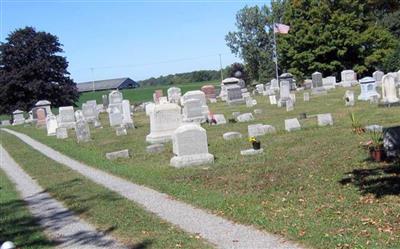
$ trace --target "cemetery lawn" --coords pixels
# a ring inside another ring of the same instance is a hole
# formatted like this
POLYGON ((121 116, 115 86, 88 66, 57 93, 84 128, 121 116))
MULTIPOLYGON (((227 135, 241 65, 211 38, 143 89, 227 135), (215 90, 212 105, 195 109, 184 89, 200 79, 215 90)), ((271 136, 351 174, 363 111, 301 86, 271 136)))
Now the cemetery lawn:
POLYGON ((55 246, 46 237, 43 231, 29 211, 24 201, 20 199, 19 195, 15 188, 13 183, 8 179, 4 172, 0 169, 0 245, 5 241, 12 241, 19 248, 27 248, 31 249, 38 248, 52 248, 55 246))
MULTIPOLYGON (((129 248, 206 248, 213 248, 197 236, 188 234, 145 211, 141 207, 109 190, 90 181, 81 175, 54 161, 44 156, 15 137, 2 131, 2 144, 18 164, 46 190, 51 196, 60 201, 68 208, 100 230, 111 234, 127 245, 131 245, 129 248)), ((24 209, 22 210, 10 183, 4 179, 4 175, 0 172, 0 191, 5 191, 5 195, 1 194, 0 242, 4 233, 11 239, 25 239, 32 244, 41 242, 40 247, 20 247, 24 248, 45 248, 45 240, 34 230, 24 209), (4 213, 7 217, 3 219, 3 204, 5 205, 4 213), (31 226, 21 227, 25 222, 31 226), (21 233, 18 238, 13 232, 21 233)))
MULTIPOLYGON (((400 108, 379 108, 366 102, 357 101, 355 107, 348 108, 344 106, 343 96, 346 89, 341 88, 330 91, 327 96, 311 96, 311 102, 303 102, 303 92, 296 93, 297 99, 295 110, 291 112, 270 105, 266 97, 257 96, 258 105, 249 109, 245 105, 229 106, 223 102, 209 105, 211 112, 225 114, 226 119, 230 118, 233 111, 250 112, 256 109, 262 109, 263 113, 255 116, 255 121, 217 126, 203 125, 207 132, 210 153, 215 155, 215 164, 191 168, 176 169, 168 165, 173 152, 171 143, 166 145, 166 150, 159 154, 147 154, 145 137, 149 132, 149 121, 144 112, 134 113, 134 119, 137 129, 128 131, 128 136, 117 137, 114 130, 108 126, 108 117, 103 113, 101 119, 104 129, 91 129, 93 142, 77 145, 74 131, 69 131, 70 138, 63 141, 46 136, 46 131, 30 127, 18 126, 10 128, 24 133, 71 157, 79 160, 91 166, 122 177, 136 183, 145 185, 216 214, 244 224, 250 224, 260 229, 280 235, 312 248, 400 248, 400 166, 396 164, 370 162, 367 151, 360 146, 360 142, 366 142, 369 138, 368 134, 357 135, 352 133, 349 112, 353 111, 363 124, 376 124, 391 126, 400 124, 400 108), (264 136, 260 139, 265 154, 250 157, 240 156, 240 150, 252 147, 247 140, 247 125, 257 123, 269 124, 278 128, 278 133, 264 136), (332 113, 335 126, 317 128, 315 118, 299 121, 304 128, 299 131, 288 133, 284 131, 284 119, 295 118, 305 111, 308 115, 327 113, 332 113), (111 161, 105 160, 105 153, 126 148, 132 152, 132 158, 111 161), (244 137, 238 140, 224 141, 221 134, 229 131, 240 131, 244 137)), ((28 157, 13 151, 14 155, 20 160, 28 157)), ((66 172, 62 177, 69 179, 73 172, 66 172)), ((357 97, 360 88, 354 88, 357 97)), ((48 174, 54 173, 50 169, 48 174)))

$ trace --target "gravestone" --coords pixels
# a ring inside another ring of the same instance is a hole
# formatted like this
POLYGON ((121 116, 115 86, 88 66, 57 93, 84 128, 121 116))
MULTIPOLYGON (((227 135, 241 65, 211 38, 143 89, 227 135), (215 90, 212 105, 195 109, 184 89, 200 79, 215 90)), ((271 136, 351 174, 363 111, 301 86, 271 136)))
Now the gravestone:
POLYGON ((318 72, 314 72, 312 75, 312 84, 313 88, 315 88, 322 87, 323 85, 322 77, 322 73, 318 72))
POLYGON ((370 77, 364 77, 359 81, 361 90, 361 94, 358 96, 358 100, 362 100, 367 101, 375 97, 379 98, 381 96, 377 93, 376 88, 376 83, 374 78, 370 77))
POLYGON ((64 106, 59 108, 58 123, 59 127, 64 127, 68 129, 71 129, 75 127, 75 114, 73 106, 64 106))
POLYGON ((280 104, 280 106, 285 106, 287 101, 290 99, 290 82, 285 80, 281 80, 280 83, 280 97, 278 101, 280 104))
POLYGON ((108 96, 104 94, 103 96, 102 94, 102 104, 105 110, 106 108, 107 110, 109 103, 108 96))
POLYGON ((196 90, 194 91, 189 91, 184 94, 181 99, 181 105, 183 105, 184 106, 186 101, 192 99, 198 99, 200 102, 201 107, 203 116, 205 116, 208 114, 209 110, 207 105, 206 98, 205 94, 201 91, 200 90, 196 90))
POLYGON ((97 106, 97 104, 89 103, 83 103, 82 106, 82 113, 84 117, 84 118, 87 122, 92 123, 96 120, 98 119, 97 106))
POLYGON ((151 112, 153 112, 155 105, 155 104, 151 102, 145 105, 145 110, 146 116, 150 116, 151 112))
POLYGON ((254 120, 254 118, 252 114, 253 113, 245 113, 238 115, 236 118, 237 121, 240 122, 249 122, 253 120, 254 120))
POLYGON ((15 110, 12 114, 13 114, 13 121, 12 125, 18 125, 23 124, 25 123, 25 119, 24 116, 23 111, 19 110, 15 110))
POLYGON ((85 120, 81 119, 76 122, 76 129, 75 129, 77 140, 78 143, 83 142, 87 142, 91 140, 90 135, 90 131, 88 123, 85 120))
POLYGON ((254 114, 258 115, 263 113, 263 110, 261 109, 255 109, 253 110, 254 114))
POLYGON ((162 97, 163 97, 163 92, 160 88, 159 90, 155 90, 155 92, 153 94, 153 99, 154 103, 159 104, 159 98, 162 97))
POLYGON ((227 123, 224 115, 222 114, 214 114, 213 117, 216 122, 217 125, 222 125, 227 123))
POLYGON ((374 78, 377 86, 381 86, 382 82, 382 79, 384 75, 384 72, 377 70, 379 71, 376 71, 374 72, 372 77, 374 78))
POLYGON ((187 124, 182 126, 175 130, 172 136, 173 152, 175 155, 170 162, 171 165, 178 168, 183 167, 200 165, 212 163, 214 162, 214 156, 208 152, 208 146, 206 130, 198 125, 194 124, 187 124))
POLYGON ((383 131, 383 142, 385 151, 387 156, 389 157, 398 158, 399 155, 400 157, 400 126, 396 126, 394 127, 384 128, 383 131))
POLYGON ((257 104, 256 100, 255 100, 250 96, 248 96, 244 98, 246 105, 246 107, 250 108, 257 104))
POLYGON ((226 140, 230 140, 242 138, 242 134, 238 132, 227 132, 223 134, 223 139, 226 140))
POLYGON ((310 94, 308 92, 304 92, 303 94, 303 98, 304 102, 308 102, 310 99, 310 94))
POLYGON ((37 119, 36 126, 37 128, 41 128, 46 126, 46 114, 45 109, 41 108, 40 108, 36 110, 37 119))
POLYGON ((297 118, 292 118, 294 119, 286 119, 285 122, 285 130, 289 132, 297 130, 300 130, 301 128, 301 126, 297 118))
POLYGON ((357 77, 356 73, 352 70, 343 70, 341 73, 341 80, 340 85, 343 87, 350 87, 357 84, 357 77))
MULTIPOLYGON (((46 116, 52 114, 51 109, 51 102, 47 100, 42 100, 38 101, 35 105, 36 108, 41 108, 45 109, 45 114, 46 116)), ((34 118, 36 118, 35 115, 34 118)))
POLYGON ((295 93, 291 93, 290 96, 291 101, 292 99, 293 104, 296 103, 296 97, 295 93))
POLYGON ((74 113, 76 121, 83 120, 85 120, 85 118, 82 111, 80 110, 76 110, 78 111, 74 111, 76 112, 74 113))
POLYGON ((313 85, 312 82, 312 80, 308 79, 306 79, 303 84, 304 88, 304 89, 308 90, 306 89, 311 89, 313 85))
POLYGON ((2 120, 1 122, 1 126, 7 126, 11 125, 9 120, 2 120))
POLYGON ((289 89, 293 91, 296 90, 296 85, 294 77, 291 73, 284 73, 279 76, 280 82, 284 81, 288 81, 289 83, 290 88, 289 89))
POLYGON ((120 126, 115 128, 116 130, 116 135, 119 136, 123 136, 127 135, 127 131, 125 127, 126 126, 120 126))
POLYGON ((123 150, 111 152, 105 154, 107 159, 110 160, 114 160, 118 158, 129 158, 130 154, 129 156, 129 150, 127 149, 125 149, 123 150))
POLYGON ((248 125, 248 136, 251 137, 257 137, 262 136, 269 133, 275 133, 276 131, 275 127, 274 127, 270 125, 256 124, 252 124, 254 125, 248 125))
POLYGON ((180 100, 181 96, 181 89, 177 87, 170 87, 167 91, 167 93, 168 99, 170 103, 174 103, 178 104, 180 100))
POLYGON ((277 103, 276 95, 271 95, 270 94, 269 99, 271 105, 276 105, 277 103))
POLYGON ((58 127, 56 130, 56 135, 57 139, 64 139, 68 138, 68 133, 67 128, 63 127, 58 127))
POLYGON ((294 105, 292 100, 290 99, 286 101, 286 110, 287 112, 295 110, 294 109, 294 105))
POLYGON ((115 90, 110 92, 108 97, 109 105, 114 104, 121 104, 123 99, 123 96, 121 92, 117 90, 115 90))
POLYGON ((246 156, 261 154, 265 153, 264 152, 263 148, 261 148, 257 150, 256 150, 252 148, 253 149, 241 150, 240 153, 241 155, 246 156))
POLYGON ((354 106, 355 102, 354 91, 348 90, 347 89, 344 96, 345 102, 345 106, 354 106))
POLYGON ((318 114, 317 117, 318 126, 324 126, 331 125, 331 126, 333 125, 333 121, 332 116, 330 113, 325 113, 327 114, 318 114))
POLYGON ((270 83, 271 86, 270 87, 271 90, 275 91, 279 90, 280 86, 279 88, 279 83, 277 79, 272 79, 270 83))
POLYGON ((322 79, 322 84, 323 86, 326 90, 335 89, 336 81, 336 77, 334 76, 330 76, 322 79))
POLYGON ((232 116, 235 120, 241 113, 239 112, 232 112, 232 116))
POLYGON ((160 105, 156 105, 153 110, 150 114, 150 134, 146 136, 146 141, 152 144, 159 143, 163 143, 167 142, 171 140, 172 133, 181 125, 182 119, 181 112, 181 108, 176 104, 170 103, 168 104, 160 105))
POLYGON ((382 79, 382 102, 386 104, 396 103, 399 102, 399 98, 397 97, 396 84, 396 78, 391 74, 386 74, 382 79))
POLYGON ((212 85, 205 85, 201 87, 201 91, 204 92, 205 95, 207 99, 216 99, 216 94, 215 87, 212 85))
POLYGON ((134 128, 134 123, 132 118, 131 115, 130 101, 128 100, 123 100, 122 103, 122 124, 127 128, 134 128))
POLYGON ((164 144, 153 144, 146 147, 146 152, 149 153, 159 153, 163 151, 164 151, 165 147, 164 144))
MULTIPOLYGON (((121 111, 121 110, 118 105, 110 104, 109 107, 109 119, 110 125, 111 127, 118 126, 122 125, 123 123, 123 115, 121 111)), ((121 107, 122 109, 122 105, 120 105, 121 107)))
POLYGON ((205 116, 203 113, 202 104, 199 99, 189 99, 184 102, 183 111, 183 121, 186 122, 193 122, 200 123, 205 122, 205 116))
POLYGON ((258 84, 256 85, 256 89, 258 93, 259 94, 263 94, 264 90, 265 92, 264 85, 262 84, 258 84))
POLYGON ((55 136, 56 134, 56 130, 58 127, 57 119, 56 116, 52 115, 48 115, 46 118, 46 124, 47 132, 47 136, 55 136))
POLYGON ((240 86, 236 85, 231 85, 226 88, 227 93, 227 97, 226 100, 228 104, 241 104, 245 102, 242 94, 243 94, 240 86))

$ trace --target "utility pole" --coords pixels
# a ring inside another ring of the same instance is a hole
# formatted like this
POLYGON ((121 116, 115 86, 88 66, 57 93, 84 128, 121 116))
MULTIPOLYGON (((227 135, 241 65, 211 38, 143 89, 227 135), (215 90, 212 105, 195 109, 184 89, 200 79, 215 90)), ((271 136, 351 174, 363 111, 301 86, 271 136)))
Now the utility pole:
POLYGON ((280 87, 279 77, 278 66, 278 62, 277 45, 275 31, 276 25, 277 24, 273 23, 273 36, 274 46, 273 55, 273 59, 275 63, 275 69, 276 79, 278 82, 278 86, 280 87))
POLYGON ((91 69, 92 81, 92 91, 95 92, 95 88, 94 77, 94 72, 93 74, 94 68, 92 68, 94 67, 90 68, 91 69))
POLYGON ((223 73, 222 62, 222 58, 221 54, 219 54, 220 68, 221 82, 222 84, 223 78, 223 73))

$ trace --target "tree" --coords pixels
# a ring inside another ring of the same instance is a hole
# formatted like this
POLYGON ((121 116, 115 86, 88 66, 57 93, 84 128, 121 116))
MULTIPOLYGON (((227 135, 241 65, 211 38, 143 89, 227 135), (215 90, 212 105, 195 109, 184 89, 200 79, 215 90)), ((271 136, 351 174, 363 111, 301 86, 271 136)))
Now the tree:
POLYGON ((228 46, 232 52, 244 60, 246 70, 251 80, 266 81, 270 79, 274 76, 274 65, 272 61, 273 35, 271 31, 274 21, 279 20, 281 15, 283 14, 283 1, 277 1, 273 3, 271 8, 264 6, 245 7, 238 12, 236 16, 236 23, 237 31, 228 33, 225 38, 228 46))
POLYGON ((79 96, 76 85, 70 77, 67 70, 68 64, 66 58, 59 55, 63 51, 57 37, 49 33, 43 32, 38 32, 32 27, 27 27, 14 31, 6 38, 6 42, 0 45, 0 113, 9 113, 16 109, 28 110, 33 107, 38 100, 45 99, 50 101, 53 106, 72 105, 76 102, 79 96))
POLYGON ((292 0, 287 3, 284 17, 284 21, 292 27, 289 34, 278 38, 280 61, 283 68, 300 78, 311 75, 315 71, 319 71, 326 75, 336 75, 344 69, 352 69, 361 75, 371 74, 393 50, 396 45, 396 41, 392 34, 373 20, 368 5, 361 0, 292 0))

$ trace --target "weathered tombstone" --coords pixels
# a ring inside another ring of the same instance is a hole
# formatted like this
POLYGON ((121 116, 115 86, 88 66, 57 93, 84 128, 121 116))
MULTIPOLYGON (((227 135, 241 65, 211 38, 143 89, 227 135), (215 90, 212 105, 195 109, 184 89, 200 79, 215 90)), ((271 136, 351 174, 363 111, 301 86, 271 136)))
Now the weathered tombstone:
POLYGON ((241 113, 239 112, 232 112, 232 116, 235 120, 241 113))
POLYGON ((364 77, 359 81, 361 90, 361 94, 358 96, 358 100, 362 100, 367 101, 374 97, 380 97, 376 90, 376 83, 374 78, 370 77, 364 77))
POLYGON ((88 123, 83 119, 81 119, 76 122, 76 127, 75 132, 76 130, 76 135, 78 143, 82 142, 86 142, 90 141, 90 131, 88 123))
POLYGON ((285 106, 286 102, 286 101, 290 99, 290 82, 285 80, 282 80, 280 83, 280 97, 278 102, 280 102, 281 106, 285 106))
POLYGON ((331 126, 333 125, 333 121, 332 116, 330 113, 325 113, 327 114, 318 114, 317 117, 318 126, 324 126, 331 125, 331 126))
MULTIPOLYGON (((110 104, 109 107, 109 119, 110 125, 111 127, 118 126, 122 125, 123 123, 123 115, 120 109, 117 105, 110 104)), ((121 107, 122 109, 122 104, 121 107)))
POLYGON ((206 118, 202 111, 203 111, 201 103, 199 99, 189 99, 184 102, 183 111, 183 121, 186 122, 193 122, 200 123, 205 122, 206 118))
POLYGON ((73 106, 65 106, 59 108, 58 123, 59 127, 64 127, 68 129, 71 129, 75 127, 75 114, 73 106))
POLYGON ((163 90, 159 89, 160 90, 155 90, 155 92, 153 94, 153 99, 154 103, 158 104, 159 102, 159 98, 163 96, 163 90))
POLYGON ((13 121, 12 125, 18 125, 23 124, 25 123, 25 119, 24 116, 23 111, 19 110, 15 110, 12 114, 13 114, 13 121))
POLYGON ((357 84, 357 77, 356 73, 352 70, 343 70, 341 73, 341 80, 340 85, 343 87, 350 87, 357 84))
POLYGON ((310 94, 308 92, 304 92, 303 95, 304 102, 308 102, 310 99, 310 94))
POLYGON ((150 134, 146 136, 146 141, 153 144, 158 143, 163 143, 167 142, 171 140, 172 133, 180 126, 182 121, 181 112, 181 108, 176 104, 170 103, 168 104, 160 105, 156 105, 153 110, 150 114, 150 134))
POLYGON ((83 103, 82 106, 82 113, 84 117, 87 122, 92 123, 96 120, 98 119, 97 104, 89 103, 83 103))
POLYGON ((250 96, 244 98, 246 105, 246 107, 250 108, 252 107, 257 103, 256 100, 255 100, 250 96))
POLYGON ((216 122, 217 126, 218 125, 226 124, 227 123, 224 115, 222 114, 214 114, 213 117, 216 122))
POLYGON ((263 110, 261 109, 255 109, 253 110, 254 114, 258 115, 263 113, 263 110))
POLYGON ((41 108, 38 108, 36 112, 37 116, 37 120, 36 125, 37 128, 41 128, 45 126, 46 124, 46 116, 45 109, 41 108))
POLYGON ((204 92, 205 95, 207 99, 216 99, 216 95, 215 86, 211 85, 205 85, 201 87, 201 91, 204 92))
POLYGON ((240 86, 236 85, 231 85, 226 88, 227 93, 227 97, 226 100, 228 104, 240 104, 244 103, 244 100, 242 91, 240 86))
POLYGON ((153 144, 146 147, 146 152, 149 153, 159 153, 163 151, 164 151, 165 147, 164 144, 153 144))
POLYGON ((287 112, 295 110, 294 109, 293 101, 290 99, 289 98, 286 102, 286 110, 287 112))
POLYGON ((123 99, 123 96, 121 92, 117 90, 115 90, 110 92, 108 97, 109 105, 114 104, 121 104, 123 99))
POLYGON ((67 128, 63 127, 58 127, 56 130, 56 135, 57 139, 64 139, 68 138, 68 133, 67 128))
POLYGON ((178 104, 180 100, 181 96, 181 89, 177 87, 172 87, 168 89, 167 92, 168 99, 170 103, 174 103, 178 104))
POLYGON ((155 104, 151 102, 151 103, 146 104, 145 106, 145 110, 146 116, 150 116, 151 112, 153 112, 155 105, 155 104))
POLYGON ((298 120, 296 119, 298 118, 295 118, 291 119, 286 119, 285 122, 285 130, 289 132, 297 130, 300 130, 301 128, 301 126, 298 120))
POLYGON ((201 91, 200 90, 196 90, 194 91, 189 91, 184 94, 181 99, 181 105, 183 105, 184 106, 186 101, 192 99, 197 99, 201 102, 200 103, 202 110, 203 115, 205 116, 208 114, 209 110, 208 108, 205 94, 201 91))
POLYGON ((271 105, 276 105, 277 103, 276 95, 270 95, 269 97, 269 101, 271 105))
POLYGON ((276 79, 272 79, 270 83, 271 84, 270 89, 274 91, 280 90, 279 89, 279 81, 276 79))
POLYGON ((102 102, 104 109, 107 109, 109 104, 109 100, 107 95, 102 95, 102 102))
POLYGON ((48 115, 46 118, 46 124, 47 132, 47 136, 55 136, 56 134, 56 130, 58 127, 57 119, 56 116, 52 115, 48 115))
POLYGON ((256 89, 258 93, 259 94, 263 94, 264 90, 265 92, 264 85, 262 84, 258 84, 256 85, 256 89))
POLYGON ((122 120, 122 124, 127 128, 134 128, 134 123, 132 118, 131 115, 130 101, 128 100, 123 100, 122 103, 122 116, 123 114, 122 120))
POLYGON ((208 152, 208 148, 207 135, 205 129, 195 124, 187 124, 182 126, 175 130, 172 136, 173 152, 175 155, 170 162, 171 165, 178 168, 183 167, 200 165, 212 163, 214 162, 214 156, 208 152))
POLYGON ((164 96, 160 96, 162 97, 159 97, 158 102, 160 104, 164 104, 169 103, 168 98, 164 96))
POLYGON ((354 92, 350 90, 346 90, 344 97, 345 101, 345 106, 354 106, 355 102, 354 92))
POLYGON ((296 103, 296 97, 295 93, 291 93, 290 96, 291 101, 292 99, 293 104, 296 103))
POLYGON ((252 124, 254 125, 248 125, 248 136, 251 137, 257 137, 262 136, 269 133, 275 133, 276 131, 275 127, 274 127, 270 125, 256 124, 252 124))
POLYGON ((241 150, 240 153, 241 155, 246 156, 261 154, 265 153, 264 152, 263 148, 258 149, 256 150, 252 148, 253 149, 241 150))
POLYGON ((118 158, 129 158, 129 150, 127 149, 123 150, 117 151, 107 153, 105 154, 107 159, 110 160, 114 160, 118 158))
MULTIPOLYGON (((45 114, 46 116, 52 114, 51 109, 51 102, 47 100, 42 100, 38 101, 35 105, 35 106, 37 109, 42 108, 45 110, 45 114)), ((36 118, 35 116, 34 118, 36 118)))
POLYGON ((388 75, 383 76, 382 81, 382 100, 383 102, 388 104, 395 103, 400 101, 398 97, 397 97, 395 77, 391 74, 386 74, 388 75))
POLYGON ((322 79, 322 83, 323 87, 327 90, 334 89, 336 84, 336 77, 334 76, 330 76, 322 79))
POLYGON ((303 84, 305 90, 306 89, 311 89, 313 85, 312 82, 312 80, 308 79, 306 79, 303 84))
POLYGON ((80 110, 76 110, 78 111, 74 111, 76 112, 74 113, 76 121, 81 120, 85 120, 85 118, 82 111, 80 110))
POLYGON ((380 71, 376 71, 372 74, 374 75, 372 76, 375 80, 377 86, 381 86, 382 82, 382 79, 384 75, 384 72, 380 71))
POLYGON ((289 91, 292 90, 296 90, 296 84, 294 78, 294 76, 290 73, 284 73, 280 75, 279 78, 281 82, 284 81, 288 81, 289 83, 289 91))
POLYGON ((248 122, 254 120, 254 118, 252 114, 253 113, 245 113, 238 115, 236 118, 237 121, 240 122, 248 122))
POLYGON ((223 139, 226 140, 230 140, 242 138, 242 134, 238 132, 228 132, 223 134, 223 139))
POLYGON ((1 126, 7 126, 11 125, 9 120, 2 120, 1 122, 1 126))
POLYGON ((323 81, 322 73, 318 72, 314 72, 312 75, 312 82, 313 88, 323 87, 323 83, 322 79, 323 81))

